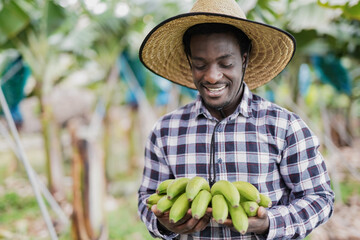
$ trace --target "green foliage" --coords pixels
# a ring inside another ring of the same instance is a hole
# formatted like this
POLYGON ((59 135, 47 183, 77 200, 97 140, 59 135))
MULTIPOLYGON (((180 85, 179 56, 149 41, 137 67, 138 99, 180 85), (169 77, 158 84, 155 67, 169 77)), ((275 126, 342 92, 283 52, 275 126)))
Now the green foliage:
POLYGON ((16 192, 8 192, 1 196, 0 197, 0 224, 11 224, 11 222, 28 217, 33 219, 39 215, 39 209, 35 198, 30 196, 24 197, 19 196, 16 192))
POLYGON ((30 21, 29 17, 25 12, 16 2, 17 1, 4 1, 2 8, 0 11, 0 45, 5 43, 10 39, 14 37, 28 25, 30 21))
POLYGON ((349 3, 348 3, 344 6, 343 11, 344 9, 344 15, 349 18, 351 19, 355 19, 360 21, 360 4, 356 4, 352 6, 351 7, 349 3))
POLYGON ((121 240, 134 239, 153 239, 148 232, 145 225, 141 222, 137 214, 137 201, 136 196, 132 196, 125 199, 124 198, 121 205, 114 211, 109 211, 108 216, 109 239, 117 239, 121 240))
POLYGON ((56 30, 60 27, 61 27, 64 22, 66 19, 66 15, 67 11, 64 8, 57 4, 53 1, 48 1, 47 20, 46 26, 47 28, 47 34, 50 35, 56 30))
POLYGON ((322 1, 318 0, 318 4, 321 6, 328 8, 337 9, 341 9, 345 17, 351 19, 360 20, 360 4, 352 4, 351 6, 350 2, 347 2, 341 5, 333 5, 328 1, 322 1))
POLYGON ((360 182, 356 181, 345 181, 340 183, 340 188, 342 197, 342 201, 345 203, 347 203, 349 200, 349 198, 355 195, 360 195, 360 182))

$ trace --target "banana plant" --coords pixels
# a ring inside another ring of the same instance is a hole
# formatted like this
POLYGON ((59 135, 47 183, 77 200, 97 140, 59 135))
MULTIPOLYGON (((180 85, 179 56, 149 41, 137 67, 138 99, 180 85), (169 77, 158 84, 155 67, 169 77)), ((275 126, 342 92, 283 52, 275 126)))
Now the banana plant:
MULTIPOLYGON (((132 54, 138 51, 142 40, 145 36, 147 25, 151 25, 164 19, 171 16, 171 13, 176 14, 180 6, 185 4, 178 1, 158 1, 154 2, 148 1, 125 1, 119 2, 114 0, 111 0, 100 3, 104 8, 102 13, 97 13, 92 9, 88 7, 84 1, 80 1, 82 12, 91 24, 88 27, 98 34, 98 36, 91 48, 95 54, 92 56, 91 60, 97 63, 104 72, 102 80, 97 84, 99 95, 99 103, 103 105, 104 110, 103 123, 103 148, 105 152, 105 164, 109 170, 111 155, 111 133, 112 133, 109 115, 109 109, 114 103, 116 97, 123 95, 124 89, 130 87, 122 85, 123 81, 118 81, 121 76, 119 76, 121 64, 118 64, 120 56, 125 49, 132 54), (163 8, 162 14, 158 14, 158 8, 163 8)), ((151 106, 147 97, 141 99, 146 102, 141 104, 140 110, 148 112, 147 116, 152 115, 154 111, 151 106)), ((131 169, 135 169, 136 162, 132 160, 136 152, 130 143, 129 152, 129 161, 130 169, 129 173, 132 173, 131 169)), ((128 132, 129 139, 132 139, 133 132, 136 131, 136 127, 128 132)), ((137 118, 138 111, 134 110, 131 115, 134 120, 137 118)), ((107 180, 110 181, 111 175, 107 170, 107 180)), ((145 94, 151 92, 144 89, 145 94)))
MULTIPOLYGON (((60 142, 58 136, 59 127, 54 120, 52 109, 49 100, 49 96, 53 88, 63 80, 75 65, 75 59, 73 55, 59 49, 57 44, 54 44, 55 37, 60 35, 60 27, 66 25, 70 26, 69 21, 75 18, 67 18, 64 9, 53 1, 31 0, 27 1, 23 0, 17 1, 2 1, 2 8, 0 12, 0 49, 4 50, 9 49, 16 49, 30 68, 32 76, 35 81, 35 85, 30 95, 34 96, 38 99, 41 119, 48 184, 52 193, 57 193, 63 197, 62 177, 62 156, 60 142)), ((63 29, 63 35, 68 34, 63 29)))
MULTIPOLYGON (((40 0, 26 1, 20 1, 14 5, 14 1, 6 2, 0 13, 0 19, 4 19, 8 16, 18 15, 22 17, 12 19, 14 26, 7 26, 7 21, 0 21, 0 31, 7 34, 0 39, 2 49, 13 48, 18 50, 30 67, 33 79, 35 79, 35 86, 31 95, 38 97, 44 143, 46 166, 49 186, 52 192, 64 197, 64 193, 61 185, 63 181, 61 144, 59 140, 59 127, 54 118, 53 111, 49 98, 55 86, 62 82, 73 71, 81 68, 81 64, 90 61, 96 61, 105 72, 104 77, 106 83, 103 93, 105 97, 114 90, 117 78, 116 59, 124 45, 122 40, 127 27, 122 19, 118 19, 107 12, 99 15, 92 14, 82 5, 76 6, 74 10, 65 9, 53 1, 40 0), (14 9, 20 13, 14 13, 14 9)), ((96 235, 100 229, 99 225, 103 225, 104 213, 99 213, 100 207, 86 204, 87 221, 89 226, 87 226, 92 236, 96 235), (95 213, 97 219, 93 218, 95 213)), ((84 198, 79 200, 85 203, 100 202, 104 194, 83 194, 84 198)), ((81 191, 95 192, 104 188, 98 189, 98 186, 90 186, 83 182, 79 185, 87 189, 77 189, 76 192, 81 191)), ((100 177, 101 173, 96 175, 85 172, 89 179, 95 179, 100 177)), ((74 181, 81 181, 81 176, 75 176, 74 181)), ((78 226, 79 222, 73 219, 73 226, 78 226)), ((111 106, 110 101, 106 101, 107 107, 111 106)), ((101 158, 96 161, 102 162, 101 158)))

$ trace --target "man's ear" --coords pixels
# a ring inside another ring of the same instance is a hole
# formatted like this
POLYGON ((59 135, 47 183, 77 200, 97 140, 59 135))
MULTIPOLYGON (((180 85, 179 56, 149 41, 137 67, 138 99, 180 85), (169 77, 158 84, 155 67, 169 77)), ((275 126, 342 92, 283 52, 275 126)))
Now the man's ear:
POLYGON ((248 62, 248 54, 246 53, 244 53, 242 57, 242 62, 243 70, 247 68, 248 62))
POLYGON ((192 65, 188 54, 186 53, 185 53, 187 58, 188 64, 189 62, 190 69, 192 69, 192 65))
POLYGON ((243 70, 245 70, 247 68, 249 60, 250 54, 252 48, 252 44, 250 42, 248 49, 247 48, 247 52, 244 53, 242 57, 243 63, 243 70))

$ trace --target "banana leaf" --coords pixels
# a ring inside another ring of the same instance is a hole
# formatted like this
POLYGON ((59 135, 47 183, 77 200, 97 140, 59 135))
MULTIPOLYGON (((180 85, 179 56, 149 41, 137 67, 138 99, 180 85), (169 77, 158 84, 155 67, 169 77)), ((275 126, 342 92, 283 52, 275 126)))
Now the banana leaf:
POLYGON ((15 36, 30 24, 30 18, 27 14, 16 2, 17 1, 4 1, 3 3, 3 7, 0 11, 0 43, 1 45, 7 42, 7 41, 15 36))
POLYGON ((337 91, 350 95, 352 91, 351 80, 349 73, 345 67, 342 64, 339 58, 331 54, 323 56, 315 55, 311 56, 311 61, 314 67, 315 71, 321 82, 332 85, 337 91))
POLYGON ((350 6, 350 5, 348 2, 343 9, 344 11, 344 15, 349 18, 351 19, 355 19, 359 21, 360 21, 360 5, 359 3, 354 5, 355 6, 350 6))
POLYGON ((66 19, 65 9, 53 1, 49 1, 48 3, 47 18, 47 34, 50 35, 55 31, 57 31, 62 25, 66 19))
POLYGON ((340 4, 332 5, 329 0, 326 2, 318 0, 318 4, 323 7, 335 9, 341 9, 343 13, 344 16, 350 19, 360 20, 360 5, 359 3, 355 4, 351 4, 350 2, 346 2, 345 4, 340 4))

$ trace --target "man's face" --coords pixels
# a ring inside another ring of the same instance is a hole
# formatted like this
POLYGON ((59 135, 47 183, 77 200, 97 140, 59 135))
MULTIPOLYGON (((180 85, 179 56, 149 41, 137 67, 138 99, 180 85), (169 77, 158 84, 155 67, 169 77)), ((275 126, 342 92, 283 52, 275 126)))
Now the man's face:
POLYGON ((243 60, 241 56, 240 49, 237 39, 230 33, 215 33, 217 34, 203 35, 196 35, 192 37, 190 43, 191 55, 190 60, 191 60, 193 80, 195 85, 203 99, 207 107, 218 109, 227 106, 224 108, 234 108, 239 103, 241 95, 239 91, 241 84, 243 64, 243 60))

